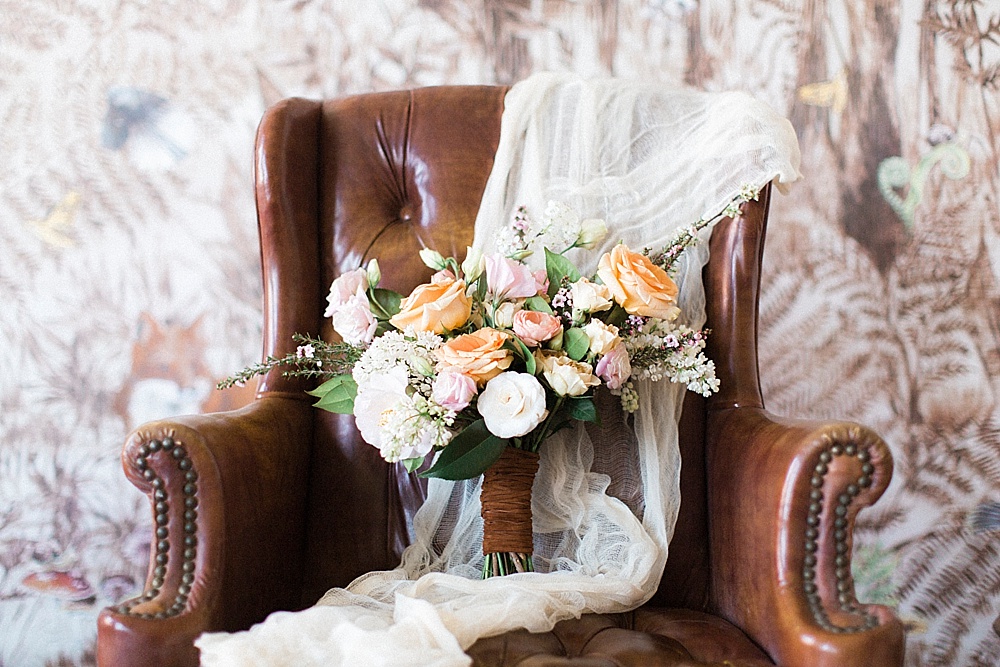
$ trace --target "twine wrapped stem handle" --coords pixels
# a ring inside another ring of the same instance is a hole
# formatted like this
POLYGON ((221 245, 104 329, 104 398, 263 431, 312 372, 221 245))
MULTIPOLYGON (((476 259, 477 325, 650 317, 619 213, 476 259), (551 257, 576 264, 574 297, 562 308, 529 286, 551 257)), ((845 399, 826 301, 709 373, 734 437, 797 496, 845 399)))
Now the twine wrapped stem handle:
POLYGON ((484 472, 481 496, 481 514, 484 521, 483 554, 501 553, 531 554, 533 550, 531 504, 532 485, 538 469, 539 454, 507 446, 496 462, 484 472))

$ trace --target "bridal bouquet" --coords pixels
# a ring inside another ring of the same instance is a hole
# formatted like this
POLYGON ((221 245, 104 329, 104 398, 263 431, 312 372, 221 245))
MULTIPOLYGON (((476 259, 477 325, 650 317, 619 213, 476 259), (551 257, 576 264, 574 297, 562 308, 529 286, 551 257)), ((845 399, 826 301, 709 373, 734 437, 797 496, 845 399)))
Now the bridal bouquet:
MULTIPOLYGON (((703 353, 707 333, 682 325, 672 273, 675 261, 710 221, 702 220, 688 227, 663 249, 635 251, 620 243, 601 257, 595 275, 584 276, 565 255, 574 248, 593 248, 607 233, 603 220, 583 220, 566 205, 551 201, 537 221, 522 207, 493 255, 469 248, 463 262, 425 248, 419 256, 436 273, 406 296, 381 287, 378 261, 339 276, 331 285, 326 312, 342 342, 296 335, 296 352, 252 366, 219 386, 238 384, 280 365, 288 368, 285 373, 324 380, 311 394, 317 398, 316 408, 354 415, 363 440, 378 448, 383 458, 426 476, 455 480, 483 476, 484 577, 532 570, 530 495, 541 444, 553 434, 578 422, 598 421, 593 392, 601 385, 620 397, 623 410, 633 413, 639 404, 634 381, 667 379, 705 396, 719 389, 713 364, 703 353), (544 253, 544 269, 532 271, 523 260, 535 253, 544 253)), ((751 192, 726 210, 730 215, 751 192)))

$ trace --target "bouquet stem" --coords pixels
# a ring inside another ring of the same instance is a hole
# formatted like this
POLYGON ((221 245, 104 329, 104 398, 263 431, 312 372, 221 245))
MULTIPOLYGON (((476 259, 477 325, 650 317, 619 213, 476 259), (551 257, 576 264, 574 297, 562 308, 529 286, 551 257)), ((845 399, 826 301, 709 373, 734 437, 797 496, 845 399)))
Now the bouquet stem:
POLYGON ((531 489, 538 466, 538 453, 507 446, 501 456, 484 474, 481 499, 481 513, 484 521, 483 544, 484 555, 483 578, 533 571, 532 551, 531 489))

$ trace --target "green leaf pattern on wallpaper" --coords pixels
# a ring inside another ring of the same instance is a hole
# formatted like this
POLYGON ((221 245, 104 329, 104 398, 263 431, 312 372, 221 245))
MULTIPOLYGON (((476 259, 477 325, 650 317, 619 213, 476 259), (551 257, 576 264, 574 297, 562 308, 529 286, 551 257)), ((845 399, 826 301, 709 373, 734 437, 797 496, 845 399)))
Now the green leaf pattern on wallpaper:
POLYGON ((882 501, 860 515, 853 569, 862 596, 895 606, 909 626, 909 667, 1000 664, 1000 639, 991 628, 1000 610, 1000 527, 986 508, 1000 502, 1000 153, 1000 6, 963 0, 841 2, 732 0, 483 0, 377 0, 364 6, 331 0, 176 3, 104 3, 40 0, 0 10, 0 90, 20 92, 0 96, 0 147, 6 166, 0 180, 0 295, 0 656, 0 666, 92 665, 97 612, 140 591, 147 569, 152 518, 147 500, 124 479, 118 457, 127 432, 149 418, 233 408, 250 400, 253 387, 216 392, 213 383, 259 355, 261 308, 251 174, 253 132, 265 106, 291 94, 313 97, 445 83, 511 83, 536 70, 570 70, 724 89, 748 89, 791 118, 800 136, 806 180, 775 201, 765 260, 760 334, 762 379, 769 409, 783 415, 847 418, 873 426, 888 440, 896 461, 896 478, 882 501))

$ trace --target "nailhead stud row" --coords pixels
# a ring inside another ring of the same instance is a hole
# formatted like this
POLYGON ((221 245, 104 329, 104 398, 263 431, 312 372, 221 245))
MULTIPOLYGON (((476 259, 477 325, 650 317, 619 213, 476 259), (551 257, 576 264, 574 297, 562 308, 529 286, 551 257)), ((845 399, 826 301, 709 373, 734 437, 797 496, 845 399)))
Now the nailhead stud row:
POLYGON ((862 490, 871 486, 874 469, 867 450, 859 449, 853 442, 845 445, 836 444, 821 452, 810 481, 811 487, 804 546, 805 552, 803 575, 803 588, 815 620, 825 630, 835 633, 851 633, 862 632, 878 625, 878 619, 862 610, 852 595, 851 572, 851 556, 849 552, 847 524, 848 507, 862 490), (838 605, 841 611, 863 615, 864 621, 858 626, 839 626, 831 622, 823 606, 816 580, 816 572, 820 516, 823 506, 823 485, 830 464, 837 455, 855 457, 862 463, 862 473, 856 482, 851 484, 838 496, 834 512, 834 527, 835 573, 838 605))
POLYGON ((162 619, 177 615, 185 610, 194 580, 195 560, 197 553, 197 474, 194 470, 192 462, 183 446, 170 437, 154 440, 139 447, 135 465, 153 489, 154 515, 156 543, 155 565, 149 586, 140 597, 125 602, 116 608, 119 613, 147 619, 162 619), (163 611, 155 613, 133 613, 131 609, 158 596, 164 584, 172 541, 181 538, 183 545, 181 564, 182 578, 172 605, 163 611), (164 482, 149 465, 149 457, 162 451, 168 462, 172 460, 185 477, 180 499, 170 499, 164 482), (172 502, 180 502, 183 506, 183 537, 170 535, 168 513, 172 502))

